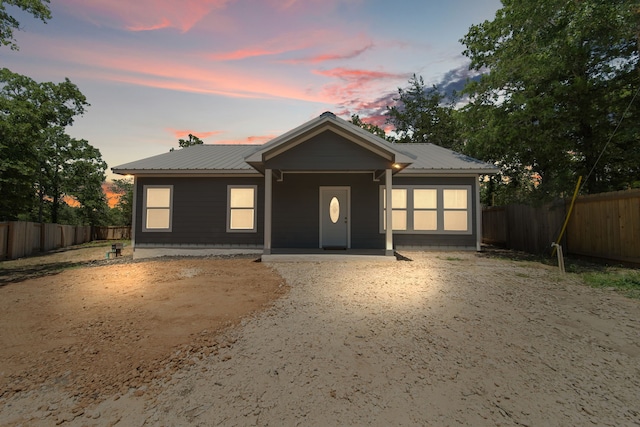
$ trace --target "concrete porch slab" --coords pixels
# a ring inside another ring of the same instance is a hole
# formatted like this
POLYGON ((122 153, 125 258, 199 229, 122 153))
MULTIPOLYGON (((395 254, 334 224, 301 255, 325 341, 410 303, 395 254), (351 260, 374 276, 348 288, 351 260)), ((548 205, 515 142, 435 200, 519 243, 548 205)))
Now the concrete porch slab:
POLYGON ((339 255, 335 254, 271 254, 269 255, 262 255, 261 260, 265 262, 345 262, 359 261, 374 262, 396 262, 396 256, 372 255, 355 255, 343 254, 339 255))
POLYGON ((274 249, 271 254, 263 254, 261 258, 263 262, 343 262, 357 261, 378 262, 392 262, 396 261, 396 255, 385 255, 385 250, 364 249, 328 250, 320 249, 274 249))

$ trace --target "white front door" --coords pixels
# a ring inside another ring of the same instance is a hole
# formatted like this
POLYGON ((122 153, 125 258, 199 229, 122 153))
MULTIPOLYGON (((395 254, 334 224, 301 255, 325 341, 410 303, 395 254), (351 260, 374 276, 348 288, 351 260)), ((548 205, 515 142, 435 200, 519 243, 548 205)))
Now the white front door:
POLYGON ((350 247, 350 187, 320 187, 320 247, 328 249, 345 249, 350 247))

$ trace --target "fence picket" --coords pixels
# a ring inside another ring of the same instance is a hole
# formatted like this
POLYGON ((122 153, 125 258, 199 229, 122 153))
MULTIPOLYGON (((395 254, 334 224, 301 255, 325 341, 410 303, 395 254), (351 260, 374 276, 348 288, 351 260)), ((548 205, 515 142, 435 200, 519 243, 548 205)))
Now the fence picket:
MULTIPOLYGON (((565 254, 572 254, 640 264, 640 190, 627 190, 579 197, 576 201, 562 244, 565 254)), ((557 236, 554 235, 561 226, 570 200, 534 207, 519 205, 510 205, 503 207, 483 208, 483 242, 501 245, 508 248, 537 254, 548 253, 550 245, 557 236)))

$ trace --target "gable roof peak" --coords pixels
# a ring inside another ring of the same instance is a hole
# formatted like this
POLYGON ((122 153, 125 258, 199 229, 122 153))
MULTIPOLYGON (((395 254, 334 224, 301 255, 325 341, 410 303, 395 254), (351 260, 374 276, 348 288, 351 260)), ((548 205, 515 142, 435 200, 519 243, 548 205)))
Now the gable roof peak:
POLYGON ((336 116, 333 112, 329 111, 325 111, 318 117, 323 117, 336 118, 336 116))

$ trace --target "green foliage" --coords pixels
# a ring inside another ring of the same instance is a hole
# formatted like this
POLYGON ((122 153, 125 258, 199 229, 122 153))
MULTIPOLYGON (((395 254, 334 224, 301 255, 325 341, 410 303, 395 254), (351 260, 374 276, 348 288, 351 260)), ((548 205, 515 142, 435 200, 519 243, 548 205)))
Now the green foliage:
POLYGON ((406 143, 432 143, 447 148, 456 150, 461 148, 455 114, 453 101, 446 102, 446 98, 436 87, 426 88, 422 77, 414 75, 409 81, 409 87, 405 89, 399 87, 398 92, 397 105, 392 107, 388 108, 388 123, 394 124, 397 142, 406 143))
POLYGON ((352 114, 350 122, 353 124, 375 135, 381 137, 379 138, 387 139, 384 129, 383 129, 378 126, 374 124, 363 122, 357 114, 352 114))
MULTIPOLYGON (((179 146, 179 148, 184 148, 196 145, 200 145, 204 143, 200 138, 191 134, 189 134, 187 139, 180 139, 178 140, 179 146)), ((174 148, 171 148, 170 151, 174 151, 174 148)))
POLYGON ((466 153, 499 165, 506 180, 496 183, 516 198, 545 200, 571 193, 579 174, 586 177, 595 165, 594 173, 584 186, 589 193, 623 189, 634 185, 640 175, 640 151, 637 146, 640 129, 640 97, 630 103, 640 87, 640 70, 638 66, 638 48, 640 32, 640 15, 636 0, 613 0, 605 2, 598 0, 569 1, 563 0, 505 0, 493 20, 472 26, 461 42, 466 46, 465 55, 470 58, 472 69, 487 72, 479 82, 470 82, 465 89, 471 100, 460 114, 466 153), (533 177, 536 185, 523 185, 523 180, 531 182, 533 177))
POLYGON ((133 194, 133 179, 115 179, 111 184, 111 191, 119 195, 119 202, 115 207, 111 209, 111 220, 109 225, 120 226, 131 226, 132 222, 133 194))
POLYGON ((13 31, 20 29, 20 23, 12 16, 7 13, 5 5, 9 5, 17 7, 27 12, 46 23, 47 20, 51 18, 51 13, 48 5, 50 0, 0 0, 0 45, 9 46, 13 50, 18 50, 18 46, 15 42, 13 31))
POLYGON ((65 127, 72 124, 75 116, 83 114, 88 104, 85 97, 76 86, 67 79, 61 83, 38 83, 28 77, 13 73, 6 69, 0 69, 0 192, 3 196, 0 200, 0 219, 24 219, 57 222, 63 198, 67 196, 73 197, 81 204, 80 213, 85 222, 96 224, 106 206, 101 189, 106 166, 99 151, 84 140, 73 139, 65 133, 65 127))

